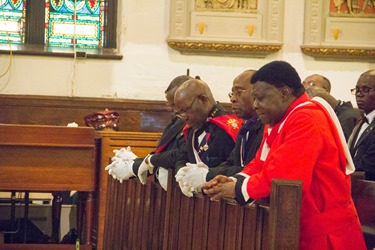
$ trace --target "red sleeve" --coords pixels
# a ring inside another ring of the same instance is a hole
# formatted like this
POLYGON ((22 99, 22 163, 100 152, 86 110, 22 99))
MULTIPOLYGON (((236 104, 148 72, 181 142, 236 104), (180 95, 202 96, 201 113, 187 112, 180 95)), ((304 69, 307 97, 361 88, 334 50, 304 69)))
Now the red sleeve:
POLYGON ((323 147, 323 141, 328 139, 323 137, 318 124, 324 122, 322 116, 316 113, 307 111, 308 112, 297 112, 289 117, 270 150, 269 155, 263 163, 259 156, 261 149, 257 152, 256 158, 250 163, 246 167, 238 176, 238 180, 236 184, 236 198, 241 204, 251 198, 256 199, 268 197, 271 192, 271 184, 273 178, 297 180, 303 181, 303 189, 307 189, 310 187, 313 169, 318 157, 323 147))

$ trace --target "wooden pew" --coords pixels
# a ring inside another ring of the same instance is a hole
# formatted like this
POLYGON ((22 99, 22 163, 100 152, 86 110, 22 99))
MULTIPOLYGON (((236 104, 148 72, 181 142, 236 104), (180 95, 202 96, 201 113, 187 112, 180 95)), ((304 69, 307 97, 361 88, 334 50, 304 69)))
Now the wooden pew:
MULTIPOLYGON (((10 125, 0 124, 0 190, 9 191, 20 191, 43 192, 63 191, 74 190, 87 194, 86 205, 86 224, 85 226, 86 238, 80 242, 83 243, 82 249, 87 249, 92 248, 91 243, 91 234, 93 211, 93 196, 96 185, 96 169, 94 164, 95 152, 94 129, 86 127, 73 128, 71 127, 20 125, 10 125)), ((17 246, 14 244, 0 244, 0 249, 41 249, 46 246, 30 246, 23 244, 17 246)), ((49 249, 53 249, 54 247, 61 248, 60 246, 49 244, 49 249)), ((79 229, 82 229, 79 217, 77 221, 79 229)))
POLYGON ((104 249, 298 249, 299 243, 299 227, 301 196, 301 183, 296 181, 274 180, 270 199, 263 199, 245 206, 239 206, 234 200, 210 201, 208 197, 201 195, 197 195, 192 198, 184 197, 173 177, 170 173, 168 185, 168 192, 163 191, 160 186, 152 181, 143 186, 136 178, 120 183, 112 178, 108 180, 108 194, 111 198, 107 200, 104 249))
MULTIPOLYGON (((116 227, 108 228, 106 224, 111 216, 107 217, 107 214, 112 212, 107 208, 114 209, 118 209, 114 202, 124 202, 124 198, 129 204, 136 199, 133 192, 144 193, 145 186, 136 185, 131 182, 125 182, 118 186, 119 190, 108 194, 107 185, 109 188, 112 182, 108 183, 112 179, 104 169, 111 161, 111 159, 114 155, 113 150, 122 148, 123 147, 131 146, 132 151, 139 157, 145 156, 154 150, 162 133, 131 132, 118 132, 106 130, 96 132, 97 157, 96 161, 98 176, 96 199, 96 207, 95 214, 97 215, 94 222, 93 243, 98 250, 103 249, 104 239, 107 242, 118 239, 107 238, 109 231, 107 230, 127 230, 127 228, 116 227), (124 197, 123 192, 128 195, 124 197), (139 190, 143 187, 142 191, 139 190)), ((132 218, 130 214, 123 214, 131 219, 132 218)), ((113 225, 117 225, 117 221, 112 221, 109 223, 116 223, 113 225)), ((151 192, 151 187, 148 187, 147 192, 151 192)), ((152 197, 157 199, 157 194, 152 197)), ((129 212, 127 209, 123 211, 129 212)), ((160 200, 156 201, 160 203, 160 200)), ((129 205, 124 207, 127 208, 129 205)))
POLYGON ((352 195, 355 206, 361 223, 362 231, 364 235, 366 243, 368 249, 372 249, 375 248, 375 181, 369 181, 362 179, 356 179, 356 181, 352 182, 352 195))

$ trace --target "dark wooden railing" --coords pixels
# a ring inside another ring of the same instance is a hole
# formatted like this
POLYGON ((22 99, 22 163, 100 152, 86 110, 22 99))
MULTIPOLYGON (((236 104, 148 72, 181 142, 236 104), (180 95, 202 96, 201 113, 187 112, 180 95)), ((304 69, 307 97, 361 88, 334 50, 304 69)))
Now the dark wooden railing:
POLYGON ((107 191, 110 198, 107 201, 106 217, 104 241, 104 249, 233 249, 298 249, 299 243, 299 225, 301 198, 301 183, 296 181, 273 180, 272 193, 270 199, 262 199, 245 206, 239 206, 234 200, 228 199, 220 201, 211 201, 207 196, 199 195, 189 198, 183 195, 173 177, 169 174, 168 192, 164 191, 160 186, 149 180, 146 185, 142 185, 136 178, 121 183, 110 178, 107 191))

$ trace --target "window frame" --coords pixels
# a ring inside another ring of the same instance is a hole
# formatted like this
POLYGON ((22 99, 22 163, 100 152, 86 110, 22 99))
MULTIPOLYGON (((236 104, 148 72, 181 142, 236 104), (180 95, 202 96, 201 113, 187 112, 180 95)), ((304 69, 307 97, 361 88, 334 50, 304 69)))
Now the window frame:
POLYGON ((51 46, 46 46, 44 43, 44 38, 45 32, 44 28, 45 18, 45 0, 26 0, 25 40, 25 44, 0 44, 0 54, 9 54, 11 50, 11 53, 17 55, 45 56, 60 57, 81 58, 104 59, 111 59, 120 60, 124 57, 119 52, 117 48, 117 20, 118 0, 108 0, 106 8, 105 29, 103 40, 103 48, 74 48, 66 48, 51 46))

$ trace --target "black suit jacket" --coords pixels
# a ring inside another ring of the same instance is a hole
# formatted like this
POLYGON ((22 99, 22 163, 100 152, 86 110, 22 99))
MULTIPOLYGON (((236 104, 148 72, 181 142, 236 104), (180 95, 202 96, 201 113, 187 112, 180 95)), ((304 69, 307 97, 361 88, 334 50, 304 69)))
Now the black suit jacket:
POLYGON ((245 144, 245 149, 246 149, 244 161, 242 164, 241 159, 241 137, 242 136, 238 135, 236 140, 235 147, 231 153, 229 158, 218 166, 214 168, 210 168, 206 178, 207 182, 212 179, 217 175, 221 174, 227 176, 231 176, 241 171, 245 165, 247 165, 255 156, 260 146, 262 140, 263 134, 264 126, 258 118, 255 123, 248 129, 248 138, 245 144))
POLYGON ((347 142, 349 138, 358 120, 361 116, 361 112, 359 109, 353 108, 351 102, 344 102, 340 101, 340 103, 334 110, 337 116, 344 133, 347 142))
MULTIPOLYGON (((221 163, 227 160, 235 145, 235 142, 231 136, 223 129, 215 124, 211 122, 206 122, 200 130, 203 130, 211 135, 207 143, 208 147, 207 149, 199 151, 199 156, 203 163, 204 163, 209 167, 216 167, 221 163)), ((199 136, 199 131, 197 131, 194 137, 194 130, 190 128, 185 131, 186 135, 186 147, 179 149, 178 154, 178 160, 175 171, 176 173, 180 168, 185 166, 187 162, 192 163, 197 163, 195 158, 193 141, 199 136)), ((227 115, 227 113, 220 104, 216 104, 213 108, 210 113, 210 117, 216 117, 220 116, 227 115)))
POLYGON ((349 140, 349 147, 354 164, 357 171, 365 171, 365 179, 375 181, 375 118, 372 122, 362 134, 358 140, 357 144, 354 147, 353 145, 356 139, 363 121, 360 121, 355 127, 351 136, 349 140))
MULTIPOLYGON (((155 151, 150 153, 153 155, 150 161, 154 167, 174 168, 176 164, 178 148, 183 148, 185 144, 184 138, 182 132, 183 127, 185 126, 185 122, 175 117, 166 127, 163 132, 161 137, 159 140, 158 145, 155 151)), ((133 170, 136 175, 138 175, 138 170, 140 165, 145 158, 135 158, 133 166, 133 170)))

